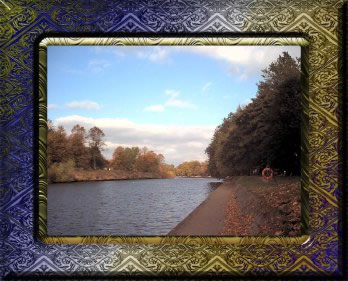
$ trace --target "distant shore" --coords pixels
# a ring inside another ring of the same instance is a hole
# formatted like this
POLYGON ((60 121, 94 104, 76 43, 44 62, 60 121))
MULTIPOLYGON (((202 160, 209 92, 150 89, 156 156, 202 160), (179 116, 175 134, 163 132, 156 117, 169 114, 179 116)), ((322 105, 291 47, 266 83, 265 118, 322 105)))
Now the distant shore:
POLYGON ((148 179, 162 179, 161 175, 155 173, 147 172, 132 172, 116 170, 76 170, 72 172, 71 179, 63 181, 59 180, 55 180, 55 181, 51 183, 67 183, 78 182, 97 181, 101 181, 124 180, 148 179))
POLYGON ((180 178, 211 178, 211 176, 186 176, 166 177, 157 173, 147 172, 134 172, 118 170, 76 170, 72 172, 72 178, 64 181, 56 180, 49 184, 60 183, 85 182, 90 181, 102 181, 125 180, 130 180, 151 179, 157 179, 180 178))
POLYGON ((213 178, 210 176, 176 176, 176 178, 213 178))

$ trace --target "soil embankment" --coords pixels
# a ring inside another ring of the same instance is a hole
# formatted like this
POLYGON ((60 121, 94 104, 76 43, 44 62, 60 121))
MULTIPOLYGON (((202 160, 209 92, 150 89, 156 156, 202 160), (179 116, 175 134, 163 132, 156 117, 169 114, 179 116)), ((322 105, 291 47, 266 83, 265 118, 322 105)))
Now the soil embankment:
POLYGON ((244 236, 277 235, 292 236, 300 235, 300 183, 298 177, 278 177, 271 181, 265 181, 260 177, 235 177, 230 180, 226 181, 210 194, 206 200, 200 205, 187 217, 172 230, 168 235, 181 235, 185 236, 190 235, 199 236, 203 235, 244 236))

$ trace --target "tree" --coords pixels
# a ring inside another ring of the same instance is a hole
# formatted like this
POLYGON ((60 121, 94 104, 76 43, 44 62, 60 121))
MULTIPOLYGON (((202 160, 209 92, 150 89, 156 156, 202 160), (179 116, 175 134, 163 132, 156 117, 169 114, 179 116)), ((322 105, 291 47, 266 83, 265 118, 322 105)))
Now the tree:
POLYGON ((54 163, 59 163, 63 161, 64 160, 65 161, 71 157, 70 153, 68 149, 68 141, 67 137, 66 132, 63 126, 58 126, 57 130, 53 125, 53 123, 49 123, 47 138, 47 142, 48 162, 48 166, 50 166, 54 163))
POLYGON ((216 128, 212 141, 206 150, 209 159, 208 170, 213 176, 224 177, 231 175, 244 175, 249 174, 251 169, 269 166, 290 171, 294 174, 299 174, 300 134, 300 98, 301 88, 299 60, 295 60, 285 51, 276 61, 271 63, 263 72, 263 81, 259 81, 257 96, 246 107, 238 107, 237 111, 228 115, 221 125, 216 128))
POLYGON ((201 176, 205 175, 206 171, 206 167, 207 163, 202 162, 202 163, 196 160, 192 160, 194 161, 187 161, 180 164, 176 169, 176 171, 177 175, 182 176, 192 177, 193 176, 201 176))
POLYGON ((121 165, 121 156, 124 150, 125 149, 121 146, 118 146, 114 151, 112 156, 111 165, 114 169, 120 169, 121 165))
POLYGON ((129 171, 134 171, 135 169, 136 160, 139 153, 139 149, 138 147, 134 147, 130 148, 127 147, 124 151, 121 160, 123 168, 129 171))
POLYGON ((139 153, 139 149, 138 147, 134 147, 130 148, 128 147, 124 148, 120 146, 114 150, 113 155, 111 162, 112 166, 114 169, 130 171, 134 171, 135 169, 135 165, 137 157, 139 153))
POLYGON ((103 131, 99 128, 95 126, 89 130, 87 138, 88 138, 90 151, 92 156, 93 165, 93 169, 97 169, 97 157, 100 161, 101 155, 101 151, 103 150, 103 146, 105 145, 103 138, 105 135, 103 131))
POLYGON ((175 178, 176 174, 176 170, 174 165, 172 164, 167 164, 163 162, 163 163, 160 164, 160 173, 162 178, 175 178))
POLYGON ((86 140, 86 132, 84 127, 77 124, 72 128, 70 136, 68 137, 68 141, 69 149, 72 155, 72 157, 76 166, 76 168, 85 168, 85 169, 89 167, 90 157, 87 147, 85 146, 86 140))
POLYGON ((143 149, 143 153, 140 153, 137 158, 135 166, 137 171, 145 172, 160 173, 160 168, 161 162, 162 157, 158 155, 152 151, 144 152, 148 150, 143 149))

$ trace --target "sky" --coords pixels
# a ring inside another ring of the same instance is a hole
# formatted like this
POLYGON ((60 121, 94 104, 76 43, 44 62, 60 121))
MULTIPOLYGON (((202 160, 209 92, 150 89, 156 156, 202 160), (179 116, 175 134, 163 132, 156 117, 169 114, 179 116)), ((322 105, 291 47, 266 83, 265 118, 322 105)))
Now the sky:
POLYGON ((177 165, 185 161, 196 160, 203 161, 207 159, 205 148, 209 145, 215 129, 230 112, 234 112, 238 106, 248 104, 257 93, 257 84, 261 79, 262 71, 283 52, 287 51, 292 57, 300 57, 300 46, 49 46, 47 54, 47 80, 48 117, 56 126, 63 125, 69 135, 74 124, 79 124, 88 130, 95 125, 105 132, 105 147, 103 153, 108 160, 117 146, 145 146, 157 153, 163 153, 166 163, 177 165))

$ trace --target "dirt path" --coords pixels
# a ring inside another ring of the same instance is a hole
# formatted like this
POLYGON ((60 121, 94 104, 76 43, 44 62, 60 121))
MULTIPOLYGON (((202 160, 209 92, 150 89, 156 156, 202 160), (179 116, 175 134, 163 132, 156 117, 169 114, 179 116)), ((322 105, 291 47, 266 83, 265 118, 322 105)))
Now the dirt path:
POLYGON ((177 235, 188 236, 201 236, 203 235, 208 236, 212 236, 219 235, 223 231, 224 227, 224 223, 226 219, 226 209, 228 205, 230 199, 233 194, 233 185, 230 181, 229 184, 224 183, 220 186, 208 196, 208 198, 204 201, 191 213, 171 231, 167 234, 173 236, 177 235))
POLYGON ((261 177, 237 177, 225 182, 209 195, 207 199, 203 202, 188 216, 167 234, 173 236, 177 235, 188 236, 247 236, 270 235, 278 235, 295 236, 300 234, 300 189, 299 178, 282 178, 269 182, 264 182, 261 177))

